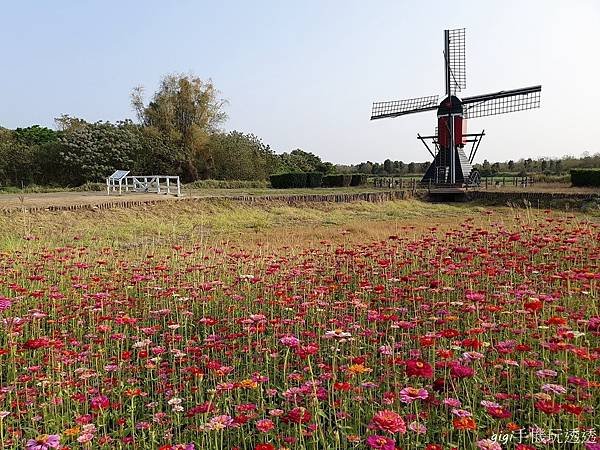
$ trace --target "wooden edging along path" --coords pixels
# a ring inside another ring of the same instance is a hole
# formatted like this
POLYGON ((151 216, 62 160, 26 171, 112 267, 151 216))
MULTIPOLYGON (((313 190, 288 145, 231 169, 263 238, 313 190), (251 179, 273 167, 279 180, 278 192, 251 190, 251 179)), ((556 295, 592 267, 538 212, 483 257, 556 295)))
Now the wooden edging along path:
POLYGON ((35 206, 23 205, 7 207, 0 207, 0 213, 9 214, 20 212, 36 213, 41 212, 84 211, 93 211, 120 208, 131 208, 158 205, 167 202, 193 202, 230 201, 254 204, 259 203, 277 202, 281 203, 294 204, 315 202, 344 203, 363 201, 374 203, 378 203, 387 201, 407 199, 412 197, 412 192, 408 190, 396 190, 394 191, 385 191, 350 193, 326 194, 288 194, 254 195, 195 196, 183 197, 158 197, 154 200, 145 199, 141 200, 119 198, 107 201, 79 203, 70 205, 57 205, 35 206))

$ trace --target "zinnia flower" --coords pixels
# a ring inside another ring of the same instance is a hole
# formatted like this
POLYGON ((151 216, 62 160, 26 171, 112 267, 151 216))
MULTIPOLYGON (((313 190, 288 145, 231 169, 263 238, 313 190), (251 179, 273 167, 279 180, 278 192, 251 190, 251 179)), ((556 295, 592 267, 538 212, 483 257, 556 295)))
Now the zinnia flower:
POLYGON ((367 444, 370 448, 380 450, 395 450, 395 441, 389 437, 378 435, 372 435, 367 438, 367 444))
POLYGON ((46 450, 50 448, 59 448, 60 435, 41 435, 34 439, 29 439, 26 444, 26 450, 46 450))
POLYGON ((406 372, 408 376, 414 376, 426 378, 430 378, 433 377, 433 370, 431 366, 427 363, 423 361, 419 360, 408 360, 406 363, 406 372))
POLYGON ((477 447, 482 450, 502 450, 502 446, 496 441, 489 439, 482 439, 484 440, 477 441, 477 447))
POLYGON ((426 399, 429 395, 426 389, 420 388, 406 387, 400 391, 399 400, 404 403, 409 404, 418 399, 426 399))
POLYGON ((406 426, 404 421, 400 415, 393 411, 389 410, 384 410, 376 413, 373 417, 371 421, 370 427, 375 428, 382 431, 387 431, 391 433, 402 433, 402 434, 406 432, 406 426))

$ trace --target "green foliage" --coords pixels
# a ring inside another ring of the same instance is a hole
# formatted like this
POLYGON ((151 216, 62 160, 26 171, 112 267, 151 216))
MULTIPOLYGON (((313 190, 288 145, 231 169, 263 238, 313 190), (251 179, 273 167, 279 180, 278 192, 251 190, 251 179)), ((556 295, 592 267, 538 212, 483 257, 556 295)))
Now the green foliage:
POLYGON ((228 133, 216 133, 211 136, 207 146, 208 150, 214 161, 212 173, 215 178, 225 180, 266 180, 277 166, 277 158, 268 145, 264 144, 261 139, 252 134, 246 134, 236 131, 232 131, 228 133))
POLYGON ((223 123, 227 116, 223 109, 225 101, 218 98, 219 94, 211 80, 204 81, 194 75, 170 74, 162 78, 159 88, 148 105, 144 105, 143 87, 136 87, 131 94, 131 102, 141 123, 146 127, 157 129, 166 138, 185 150, 188 165, 194 165, 194 171, 189 166, 184 172, 185 178, 196 178, 200 171, 205 179, 212 176, 214 171, 215 159, 208 144, 211 134, 217 132, 219 125, 223 123))
POLYGON ((51 129, 37 125, 34 125, 26 128, 16 128, 14 131, 14 137, 15 141, 28 146, 41 145, 49 143, 53 143, 58 141, 58 133, 51 129))
POLYGON ((571 169, 570 173, 571 177, 571 182, 573 186, 583 186, 600 187, 600 168, 591 168, 589 169, 571 169))
POLYGON ((133 168, 135 154, 140 154, 141 146, 138 133, 130 122, 122 122, 115 125, 107 122, 97 122, 65 133, 60 139, 62 148, 59 154, 59 159, 68 174, 70 183, 78 185, 88 181, 100 181, 117 169, 133 168))
POLYGON ((348 174, 334 174, 332 175, 327 175, 323 177, 323 181, 322 183, 323 187, 346 187, 350 186, 352 179, 352 175, 348 174))
POLYGON ((366 184, 367 182, 367 175, 365 174, 352 174, 350 184, 350 186, 361 186, 366 184))
POLYGON ((199 180, 185 185, 186 189, 261 189, 268 188, 268 182, 265 180, 214 180, 199 180))
POLYGON ((284 153, 280 155, 282 170, 289 172, 320 172, 325 174, 332 172, 334 168, 333 164, 327 162, 323 162, 320 157, 312 153, 306 152, 300 149, 296 149, 288 153, 284 153))
POLYGON ((185 178, 184 173, 187 167, 187 159, 184 149, 153 128, 144 128, 136 126, 130 126, 130 130, 137 134, 139 145, 134 146, 135 151, 133 155, 134 165, 130 168, 134 174, 158 174, 179 175, 185 178))
POLYGON ((323 173, 319 172, 307 172, 306 174, 307 178, 305 187, 310 188, 316 188, 321 187, 322 183, 323 175, 323 173))
POLYGON ((271 186, 276 189, 299 188, 303 188, 307 186, 307 181, 308 177, 306 172, 294 172, 290 173, 287 173, 272 175, 270 177, 271 186))

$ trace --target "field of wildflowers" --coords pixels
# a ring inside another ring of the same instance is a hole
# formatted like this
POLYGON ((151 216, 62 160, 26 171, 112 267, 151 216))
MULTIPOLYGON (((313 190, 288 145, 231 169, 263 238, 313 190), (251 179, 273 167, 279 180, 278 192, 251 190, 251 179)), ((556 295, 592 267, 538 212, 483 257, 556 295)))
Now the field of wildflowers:
POLYGON ((285 228, 261 235, 205 239, 196 234, 165 240, 117 242, 90 229, 85 237, 48 226, 21 237, 0 253, 0 449, 249 449, 487 449, 600 448, 595 437, 600 431, 599 397, 600 315, 598 284, 600 277, 600 226, 584 217, 549 211, 521 213, 506 209, 483 213, 463 213, 443 222, 434 216, 392 225, 384 221, 361 226, 376 230, 376 240, 338 225, 327 227, 327 239, 305 237, 300 244, 285 241, 294 231, 285 228))

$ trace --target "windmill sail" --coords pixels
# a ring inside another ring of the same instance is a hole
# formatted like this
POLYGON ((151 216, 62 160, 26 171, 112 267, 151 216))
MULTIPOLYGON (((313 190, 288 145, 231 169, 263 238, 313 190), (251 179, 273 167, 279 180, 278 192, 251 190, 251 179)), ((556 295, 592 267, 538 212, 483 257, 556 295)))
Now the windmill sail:
POLYGON ((465 47, 465 28, 460 29, 448 30, 448 63, 450 74, 450 90, 453 95, 466 88, 466 70, 465 47))
POLYGON ((393 101, 383 102, 377 102, 373 103, 371 120, 386 118, 397 117, 403 115, 427 111, 434 110, 438 108, 438 95, 423 97, 393 101))
POLYGON ((536 108, 540 107, 541 85, 530 87, 470 97, 462 99, 464 117, 469 119, 479 117, 495 115, 536 108))

